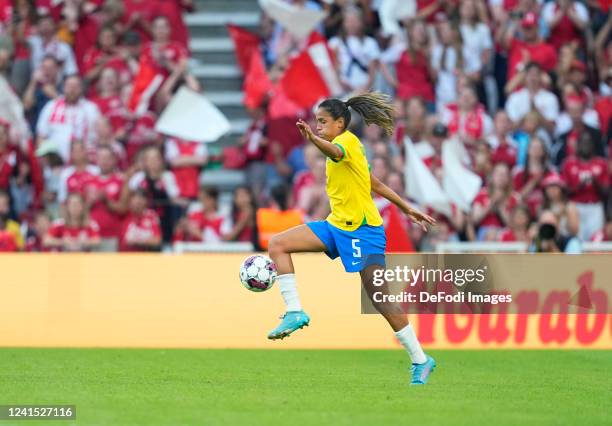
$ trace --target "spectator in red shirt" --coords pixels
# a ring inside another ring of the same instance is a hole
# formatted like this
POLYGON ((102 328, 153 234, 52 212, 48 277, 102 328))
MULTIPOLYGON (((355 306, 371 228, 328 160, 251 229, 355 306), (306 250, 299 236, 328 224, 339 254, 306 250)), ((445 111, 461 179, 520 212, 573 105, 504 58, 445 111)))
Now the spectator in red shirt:
POLYGON ((98 247, 100 242, 99 229, 97 223, 89 218, 88 212, 82 195, 77 193, 73 193, 68 196, 64 217, 53 222, 51 227, 43 239, 43 247, 60 251, 68 251, 72 252, 83 251, 89 251, 98 247))
POLYGON ((568 199, 567 194, 567 188, 560 176, 556 173, 552 173, 543 180, 542 185, 544 189, 544 201, 540 209, 547 210, 552 212, 557 216, 559 224, 559 229, 562 234, 568 236, 577 236, 579 232, 580 220, 576 204, 568 199))
POLYGON ((230 230, 223 235, 223 241, 253 242, 255 249, 258 242, 256 233, 257 229, 256 224, 256 212, 257 208, 254 195, 249 186, 240 186, 235 189, 233 197, 231 216, 232 222, 232 226, 230 230))
POLYGON ((588 9, 581 2, 569 0, 555 0, 545 4, 542 10, 542 16, 550 31, 548 39, 549 43, 557 50, 564 44, 575 43, 584 44, 584 30, 586 29, 589 19, 588 9))
POLYGON ((211 187, 201 187, 199 193, 199 202, 188 212, 187 221, 182 223, 175 234, 174 241, 181 241, 219 242, 223 240, 223 226, 226 219, 218 213, 218 201, 219 193, 217 188, 211 187))
POLYGON ((565 160, 561 169, 561 175, 568 186, 570 199, 575 202, 580 218, 580 231, 579 236, 582 241, 589 241, 593 235, 603 227, 605 219, 604 212, 604 203, 609 184, 608 163, 604 158, 596 156, 594 143, 589 133, 583 133, 579 138, 575 157, 570 157, 565 160))
POLYGON ((512 137, 512 123, 504 110, 501 110, 496 113, 494 121, 494 132, 487 140, 489 144, 493 149, 491 159, 494 165, 498 163, 506 163, 511 170, 515 166, 517 159, 517 154, 516 143, 512 137))
POLYGON ((469 85, 462 88, 459 93, 458 101, 456 105, 447 105, 442 114, 442 120, 448 126, 449 134, 458 136, 468 149, 475 146, 476 142, 481 139, 486 138, 493 132, 493 123, 490 117, 486 112, 483 106, 478 103, 478 99, 476 91, 473 86, 469 85))
POLYGON ((158 215, 153 210, 147 209, 148 199, 146 192, 139 189, 130 194, 129 207, 129 213, 123 224, 121 235, 120 247, 120 251, 159 251, 161 246, 162 239, 161 234, 162 234, 158 215))
POLYGON ((168 18, 172 31, 171 39, 176 42, 182 45, 185 49, 189 50, 189 33, 184 21, 183 16, 184 12, 193 12, 195 9, 193 4, 193 0, 157 0, 156 10, 156 14, 164 16, 168 18))
POLYGON ((116 157, 112 150, 108 147, 99 147, 97 154, 97 163, 100 170, 100 174, 94 177, 88 186, 87 194, 87 201, 90 207, 90 217, 97 222, 100 228, 101 246, 102 251, 117 251, 118 242, 121 232, 121 226, 124 210, 121 201, 121 194, 124 182, 123 176, 117 172, 116 165, 116 157))
POLYGON ((498 236, 498 240, 502 242, 527 242, 531 240, 529 233, 529 227, 531 222, 531 218, 529 208, 524 205, 517 205, 512 210, 510 217, 510 222, 509 227, 501 231, 498 236))
POLYGON ((522 41, 515 38, 515 33, 517 29, 517 20, 512 20, 503 37, 504 46, 509 50, 508 75, 509 82, 516 73, 524 70, 529 62, 533 62, 537 63, 547 72, 554 70, 557 64, 557 53, 555 49, 552 45, 541 40, 538 31, 538 18, 536 14, 532 12, 527 12, 521 20, 522 41))
POLYGON ((62 172, 59 179, 58 201, 63 204, 71 193, 77 193, 84 195, 87 187, 99 173, 99 169, 95 166, 89 164, 87 152, 82 141, 73 141, 71 151, 71 165, 65 167, 62 172))
POLYGON ((540 138, 534 138, 530 143, 528 148, 526 166, 517 166, 513 172, 513 182, 514 190, 517 191, 520 198, 530 209, 532 215, 536 214, 543 199, 543 188, 542 184, 543 180, 552 174, 553 170, 549 163, 545 145, 540 138))
POLYGON ((95 125, 97 136, 94 146, 88 151, 88 156, 90 163, 94 164, 99 166, 98 161, 98 151, 102 148, 107 148, 113 153, 116 159, 116 164, 120 170, 125 170, 128 166, 126 152, 122 144, 118 142, 113 134, 113 130, 108 118, 104 117, 100 117, 96 122, 95 125))
POLYGON ((166 140, 165 149, 165 159, 174 174, 177 183, 179 188, 180 196, 183 198, 193 200, 197 198, 199 185, 200 171, 206 164, 208 160, 206 145, 202 143, 171 137, 166 140))
POLYGON ((100 30, 98 37, 97 45, 89 48, 85 54, 83 60, 83 74, 86 81, 90 88, 90 95, 94 92, 102 72, 105 68, 110 68, 116 71, 120 84, 127 84, 131 79, 131 71, 127 63, 120 52, 118 45, 118 38, 116 32, 112 27, 106 26, 100 30))
POLYGON ((122 28, 122 35, 131 30, 135 30, 143 41, 147 41, 151 40, 151 24, 154 18, 155 8, 155 3, 148 0, 123 0, 124 12, 121 20, 122 28))
POLYGON ((499 230, 509 224, 510 211, 518 204, 518 196, 512 190, 512 185, 509 168, 504 163, 499 163, 494 168, 489 178, 488 186, 480 191, 473 202, 472 219, 473 224, 478 227, 478 240, 495 241, 499 230))

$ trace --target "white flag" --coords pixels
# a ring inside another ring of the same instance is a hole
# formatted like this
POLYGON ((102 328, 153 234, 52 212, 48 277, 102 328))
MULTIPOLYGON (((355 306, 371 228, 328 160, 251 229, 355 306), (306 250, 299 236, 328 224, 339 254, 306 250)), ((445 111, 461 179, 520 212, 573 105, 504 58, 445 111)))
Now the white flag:
POLYGON ((291 34, 298 38, 304 38, 310 35, 310 34, 325 17, 326 13, 319 11, 298 7, 287 3, 281 0, 259 0, 259 4, 266 14, 276 21, 291 34))
POLYGON ((383 32, 387 36, 398 34, 402 30, 399 24, 399 21, 416 15, 417 9, 416 0, 383 0, 379 9, 379 15, 383 32))
POLYGON ((436 211, 450 217, 452 213, 449 199, 442 189, 442 187, 418 154, 410 138, 406 137, 404 142, 406 157, 405 169, 404 173, 406 192, 409 198, 415 200, 418 204, 430 207, 436 211))
POLYGON ((454 203, 462 210, 466 212, 471 211, 472 202, 480 190, 482 185, 482 178, 467 168, 462 161, 468 155, 463 145, 458 139, 451 139, 444 142, 442 146, 442 159, 444 175, 443 182, 444 190, 450 199, 454 203))
POLYGON ((230 124, 226 117, 203 95, 193 91, 183 85, 174 96, 164 110, 156 124, 155 130, 160 133, 191 141, 202 142, 213 142, 217 140, 230 130, 230 124))

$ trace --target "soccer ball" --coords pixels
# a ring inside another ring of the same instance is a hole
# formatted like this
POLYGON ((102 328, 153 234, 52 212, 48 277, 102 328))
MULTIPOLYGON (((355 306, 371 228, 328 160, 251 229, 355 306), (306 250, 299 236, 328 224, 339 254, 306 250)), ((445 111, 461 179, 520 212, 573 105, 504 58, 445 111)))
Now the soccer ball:
POLYGON ((270 258, 262 255, 254 255, 245 259, 240 269, 240 280, 243 286, 252 291, 257 292, 264 292, 272 287, 277 275, 276 265, 274 263, 270 258))

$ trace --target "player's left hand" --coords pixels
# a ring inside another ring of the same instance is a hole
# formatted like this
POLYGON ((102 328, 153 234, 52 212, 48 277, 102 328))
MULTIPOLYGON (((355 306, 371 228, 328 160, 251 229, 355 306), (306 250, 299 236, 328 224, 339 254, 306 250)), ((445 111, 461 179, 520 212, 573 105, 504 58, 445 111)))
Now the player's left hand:
POLYGON ((424 232, 428 232, 427 224, 431 225, 435 225, 436 221, 435 219, 428 215, 423 213, 418 210, 410 208, 408 211, 405 211, 405 214, 409 216, 413 222, 420 225, 424 232))

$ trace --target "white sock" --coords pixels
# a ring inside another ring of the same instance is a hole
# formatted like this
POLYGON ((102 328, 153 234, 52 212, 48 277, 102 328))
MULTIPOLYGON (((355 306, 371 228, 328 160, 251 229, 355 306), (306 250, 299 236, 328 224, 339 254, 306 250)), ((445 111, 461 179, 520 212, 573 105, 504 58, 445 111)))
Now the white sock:
POLYGON ((300 311, 302 310, 296 285, 295 273, 290 273, 277 276, 277 280, 279 284, 280 290, 288 311, 300 311))
POLYGON ((395 332, 396 336, 400 342, 404 347, 408 353, 412 361, 412 363, 419 364, 426 362, 426 357, 424 351, 423 351, 412 326, 409 324, 399 331, 395 332))

